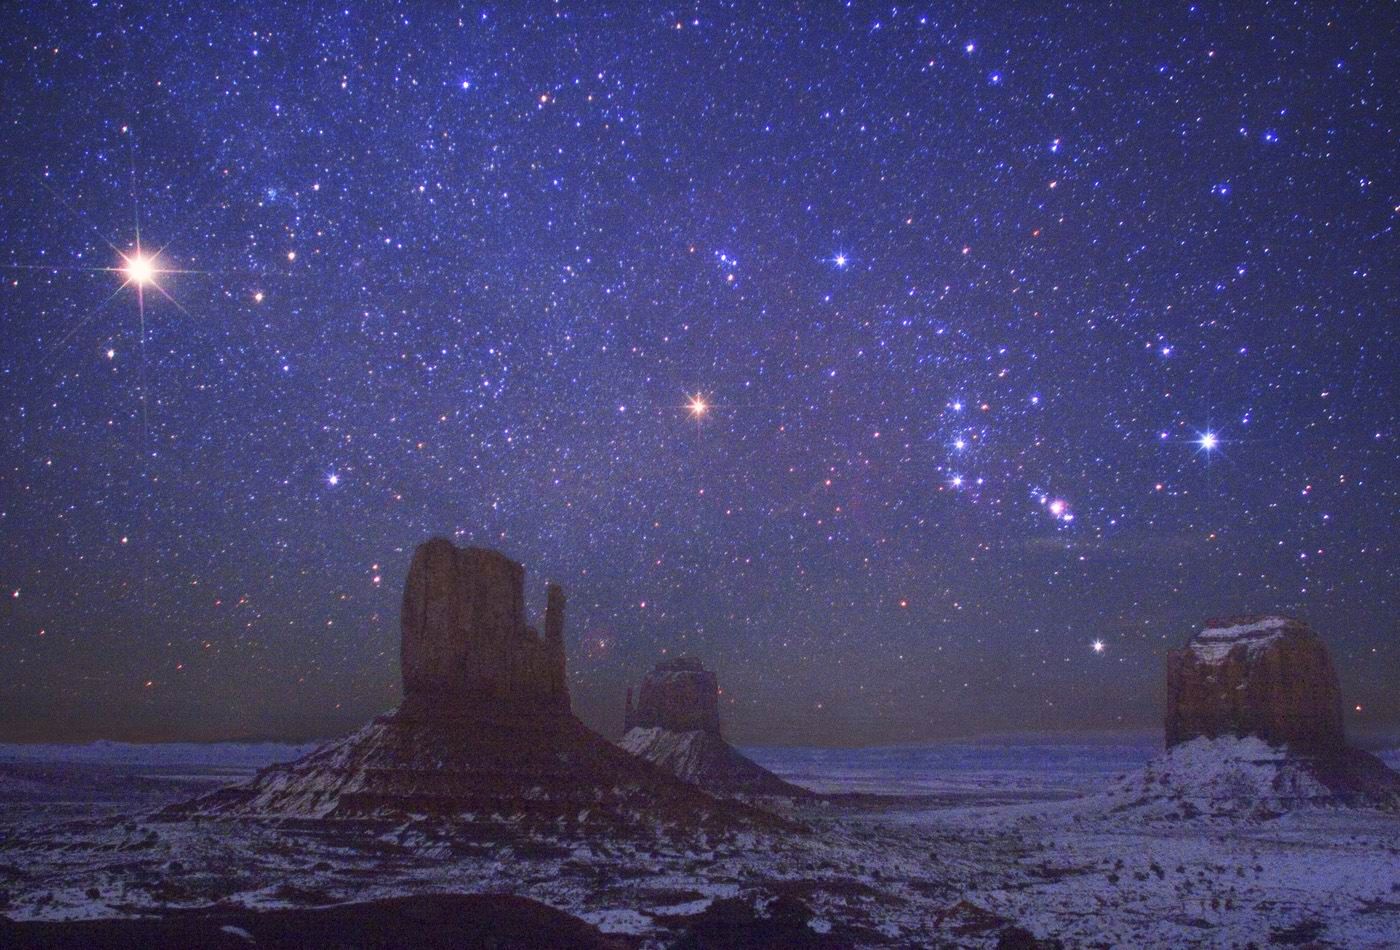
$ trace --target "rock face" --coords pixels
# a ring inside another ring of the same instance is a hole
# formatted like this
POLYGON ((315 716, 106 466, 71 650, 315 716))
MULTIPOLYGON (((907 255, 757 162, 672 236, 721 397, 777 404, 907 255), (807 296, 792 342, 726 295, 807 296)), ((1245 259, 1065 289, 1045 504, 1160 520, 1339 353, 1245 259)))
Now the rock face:
POLYGON ((1170 653, 1167 663, 1166 745, 1170 747, 1198 737, 1249 736, 1314 751, 1345 748, 1340 687, 1325 645, 1305 622, 1277 615, 1250 615, 1209 620, 1184 649, 1170 653))
POLYGON ((628 689, 624 716, 625 734, 620 744, 626 751, 657 765, 687 783, 717 794, 800 797, 812 794, 785 781, 738 753, 722 738, 718 710, 718 683, 716 673, 705 670, 699 658, 683 656, 658 663, 643 679, 634 704, 633 691, 628 689))
POLYGON ((558 585, 548 585, 544 639, 525 623, 524 568, 498 552, 481 548, 458 549, 448 540, 437 537, 420 546, 414 554, 404 589, 401 618, 404 712, 423 718, 453 717, 495 709, 528 712, 568 712, 570 706, 565 677, 563 630, 564 595, 558 585))
POLYGON ((651 833, 659 827, 725 828, 751 824, 757 813, 717 800, 607 742, 572 715, 565 677, 563 592, 555 585, 548 588, 543 638, 525 624, 524 569, 500 553, 482 548, 460 548, 436 537, 416 549, 405 584, 402 620, 403 701, 398 709, 294 762, 270 766, 247 783, 223 789, 166 810, 165 817, 222 816, 316 819, 381 819, 464 817, 516 827, 546 825, 556 833, 581 825, 651 833))
POLYGON ((632 690, 628 689, 624 728, 629 731, 635 727, 654 727, 674 732, 704 731, 720 736, 718 705, 718 681, 715 673, 704 669, 701 661, 695 657, 683 656, 658 663, 642 680, 634 706, 632 690))
POLYGON ((1118 808, 1159 809, 1168 803, 1179 814, 1243 815, 1276 813, 1298 807, 1356 803, 1400 807, 1400 776, 1377 758, 1345 744, 1340 686, 1325 644, 1304 621, 1278 615, 1246 615, 1208 620, 1184 648, 1167 655, 1166 753, 1116 789, 1118 808))

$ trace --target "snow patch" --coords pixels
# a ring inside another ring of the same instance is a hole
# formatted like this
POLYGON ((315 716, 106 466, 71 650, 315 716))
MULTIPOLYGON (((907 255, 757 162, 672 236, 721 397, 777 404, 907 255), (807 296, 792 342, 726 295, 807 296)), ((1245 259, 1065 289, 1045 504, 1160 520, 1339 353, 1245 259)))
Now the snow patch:
POLYGON ((707 757, 706 734, 700 731, 673 732, 657 727, 635 727, 623 737, 619 745, 629 752, 662 765, 685 782, 700 783, 706 776, 707 757))
POLYGON ((635 910, 627 908, 609 908, 585 913, 580 916, 604 933, 616 933, 638 935, 646 933, 652 926, 650 918, 635 910))
POLYGON ((1199 659, 1209 663, 1222 663, 1236 646, 1244 645, 1248 653, 1252 655, 1280 638, 1284 629, 1292 622, 1286 617, 1267 617, 1250 623, 1205 629, 1192 640, 1190 648, 1199 659))
POLYGON ((1200 737, 1173 747, 1140 770, 1125 777, 1107 791, 1081 801, 1104 811, 1136 813, 1148 818, 1211 816, 1264 817, 1311 805, 1323 806, 1335 802, 1335 794, 1316 777, 1307 760, 1256 737, 1230 737, 1200 737))

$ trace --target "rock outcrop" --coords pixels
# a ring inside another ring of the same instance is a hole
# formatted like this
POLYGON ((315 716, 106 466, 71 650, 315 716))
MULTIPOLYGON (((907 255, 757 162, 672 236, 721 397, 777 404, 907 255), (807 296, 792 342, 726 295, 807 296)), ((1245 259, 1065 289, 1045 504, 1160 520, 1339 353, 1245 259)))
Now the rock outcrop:
POLYGON ((625 750, 658 766, 687 783, 720 795, 805 797, 812 793, 786 782, 734 750, 722 737, 718 709, 718 681, 715 672, 705 670, 700 660, 693 657, 679 657, 658 663, 644 678, 635 696, 628 689, 624 718, 625 733, 620 743, 625 750))
POLYGON ((403 704, 352 735, 330 743, 293 762, 271 766, 246 783, 221 790, 165 811, 166 817, 227 816, 321 819, 389 819, 451 817, 537 826, 545 823, 556 832, 578 825, 650 832, 668 826, 719 828, 751 823, 758 813, 713 798, 607 742, 572 715, 565 677, 564 595, 557 585, 548 587, 543 638, 525 624, 524 568, 497 551, 458 547, 437 537, 416 549, 405 584, 402 619, 403 704))
POLYGON ((481 548, 457 548, 447 539, 436 538, 418 546, 405 581, 401 616, 404 711, 420 718, 454 717, 493 711, 568 712, 570 705, 566 682, 563 631, 565 598, 559 585, 548 585, 544 639, 525 622, 524 567, 498 552, 481 548))
POLYGON ((424 893, 315 907, 279 906, 242 907, 228 902, 151 916, 83 919, 12 921, 0 915, 0 945, 11 950, 93 950, 97 948, 244 950, 251 948, 296 948, 303 950, 342 948, 500 948, 571 948, 575 950, 624 950, 631 945, 574 916, 525 897, 503 894, 424 893))
POLYGON ((1314 750, 1339 749, 1345 745, 1340 686, 1325 645, 1305 622, 1277 615, 1249 615, 1208 620, 1185 648, 1168 654, 1166 740, 1168 747, 1199 737, 1256 736, 1267 741, 1314 750))
POLYGON ((1304 621, 1278 615, 1247 615, 1208 620, 1183 649, 1171 652, 1167 659, 1166 753, 1113 789, 1114 807, 1190 817, 1201 814, 1226 816, 1270 814, 1295 808, 1348 803, 1400 805, 1400 776, 1376 757, 1346 745, 1339 681, 1324 642, 1304 621))
POLYGON ((625 713, 624 729, 629 731, 635 727, 653 727, 675 732, 702 731, 720 735, 718 706, 718 681, 715 672, 705 670, 699 658, 683 656, 660 662, 644 676, 633 703, 633 691, 628 689, 625 713))
POLYGON ((1228 736, 1213 738, 1200 737, 1172 746, 1141 769, 1116 779, 1103 792, 1085 801, 1087 814, 1125 814, 1151 821, 1179 821, 1189 819, 1268 819, 1293 810, 1353 804, 1388 807, 1400 806, 1400 777, 1377 758, 1359 750, 1344 749, 1328 753, 1308 753, 1253 737, 1228 736))

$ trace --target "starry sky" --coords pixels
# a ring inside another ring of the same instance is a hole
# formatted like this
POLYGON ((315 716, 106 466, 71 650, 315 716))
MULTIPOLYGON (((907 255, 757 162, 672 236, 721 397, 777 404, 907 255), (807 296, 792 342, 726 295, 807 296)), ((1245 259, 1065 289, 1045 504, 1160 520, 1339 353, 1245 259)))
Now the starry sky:
POLYGON ((379 5, 365 9, 253 3, 33 4, 10 9, 0 43, 0 426, 0 739, 308 737, 346 731, 397 703, 399 590, 414 546, 433 533, 501 549, 528 566, 527 595, 537 617, 547 579, 569 592, 568 647, 574 710, 604 732, 620 728, 623 690, 662 656, 694 651, 719 672, 729 736, 752 745, 898 743, 999 732, 1151 729, 1161 724, 1165 654, 1213 614, 1279 610, 1308 618, 1332 646, 1354 734, 1400 724, 1395 532, 1400 70, 1395 9, 1385 3, 684 4, 379 5))

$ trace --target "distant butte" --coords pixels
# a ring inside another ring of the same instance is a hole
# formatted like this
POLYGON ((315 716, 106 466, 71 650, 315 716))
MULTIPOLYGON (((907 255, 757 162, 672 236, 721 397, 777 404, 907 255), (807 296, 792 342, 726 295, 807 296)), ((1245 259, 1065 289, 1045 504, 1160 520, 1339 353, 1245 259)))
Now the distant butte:
POLYGON ((747 821, 756 813, 710 797, 618 748, 584 726, 572 713, 565 677, 564 594, 556 584, 548 586, 543 638, 525 623, 524 567, 495 550, 457 546, 435 537, 416 549, 405 581, 401 627, 403 700, 398 709, 294 762, 267 767, 250 781, 166 810, 166 818, 196 815, 331 819, 454 816, 547 823, 553 828, 581 825, 639 829, 665 825, 723 826, 747 821))
POLYGON ((1382 798, 1400 804, 1400 776, 1371 754, 1350 747, 1345 738, 1340 684, 1324 641, 1303 621, 1274 613, 1208 619, 1185 647, 1168 654, 1165 741, 1169 753, 1196 740, 1259 739, 1284 751, 1290 764, 1305 770, 1332 794, 1342 797, 1382 798))
POLYGON ((548 584, 543 637, 525 623, 524 568, 495 550, 471 547, 459 549, 446 539, 436 537, 419 546, 414 555, 404 587, 401 612, 403 701, 399 715, 423 720, 569 714, 570 704, 565 677, 564 616, 565 598, 558 584, 548 584))
POLYGON ((721 733, 718 706, 718 679, 714 672, 705 670, 700 659, 688 655, 661 661, 643 678, 633 703, 633 689, 628 689, 624 729, 629 730, 635 727, 658 728, 673 732, 703 731, 717 736, 721 733))
POLYGON ((1246 615, 1209 619, 1184 649, 1174 651, 1168 656, 1166 742, 1169 747, 1197 737, 1249 736, 1321 751, 1345 746, 1340 685, 1324 642, 1304 621, 1278 615, 1246 615))
POLYGON ((718 704, 718 681, 715 672, 705 670, 699 658, 683 656, 658 663, 641 681, 634 705, 632 689, 627 692, 622 748, 657 765, 686 782, 720 795, 806 797, 813 793, 786 782, 733 749, 722 737, 718 704))

